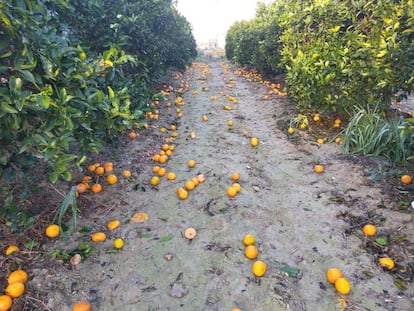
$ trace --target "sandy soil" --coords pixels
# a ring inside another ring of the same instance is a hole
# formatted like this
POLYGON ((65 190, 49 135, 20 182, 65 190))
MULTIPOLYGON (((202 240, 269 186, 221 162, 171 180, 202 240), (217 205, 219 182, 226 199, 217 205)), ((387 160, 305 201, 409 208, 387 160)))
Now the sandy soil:
MULTIPOLYGON (((112 156, 117 170, 133 169, 133 181, 123 179, 109 190, 107 197, 98 195, 80 198, 80 226, 108 233, 108 240, 94 245, 95 253, 74 267, 67 263, 51 261, 50 266, 40 266, 33 270, 30 286, 43 294, 50 310, 68 311, 76 300, 86 299, 91 302, 94 310, 230 310, 237 307, 243 310, 322 310, 342 310, 341 297, 347 304, 347 310, 409 310, 413 309, 414 293, 412 283, 403 291, 394 286, 392 274, 377 265, 377 256, 367 252, 360 230, 370 211, 375 211, 372 221, 378 225, 379 230, 398 230, 412 239, 414 233, 412 215, 377 209, 378 205, 391 200, 368 180, 363 166, 348 161, 337 144, 294 143, 276 126, 278 118, 286 117, 287 98, 273 94, 267 102, 263 100, 268 87, 257 82, 250 82, 235 74, 227 63, 212 62, 194 67, 173 83, 178 84, 181 80, 189 86, 183 96, 182 119, 175 118, 175 107, 167 108, 164 101, 160 105, 160 120, 134 140, 126 140, 112 156), (149 184, 153 163, 151 155, 159 151, 164 139, 171 135, 171 130, 161 134, 159 127, 169 128, 170 124, 177 124, 179 136, 172 143, 176 149, 165 167, 178 175, 174 182, 162 177, 159 186, 153 187, 149 184), (246 233, 254 234, 259 252, 258 259, 267 263, 267 273, 259 279, 251 273, 252 260, 245 258, 242 240, 246 233), (348 296, 339 295, 325 277, 326 269, 337 266, 351 282, 352 290, 348 296), (190 192, 187 200, 179 200, 176 189, 200 172, 206 175, 206 181, 190 192), (231 172, 240 172, 241 191, 233 199, 226 196, 226 188, 232 185, 231 172), (125 239, 125 247, 117 253, 109 252, 116 237, 125 239), (121 219, 122 226, 112 232, 107 232, 105 225, 112 219, 121 219), (142 223, 131 223, 130 219, 137 212, 148 213, 149 219, 142 223), (182 236, 187 227, 197 228, 197 237, 190 242, 182 236), (324 164, 324 174, 313 173, 315 163, 324 164), (250 136, 259 137, 260 145, 254 148, 250 145, 250 136), (361 217, 361 223, 349 223, 346 216, 361 217), (189 159, 196 159, 197 165, 191 169, 186 166, 189 159), (239 103, 233 104, 221 93, 235 97, 239 103), (233 107, 229 112, 222 108, 226 105, 233 107), (234 121, 232 128, 227 125, 228 119, 234 121), (201 121, 203 114, 210 119, 206 122, 201 121), (197 138, 188 137, 193 130, 197 138), (230 79, 236 81, 229 87, 230 79), (213 94, 218 100, 210 100, 213 94), (172 254, 171 261, 165 258, 172 254)), ((45 250, 72 248, 81 240, 89 242, 89 233, 79 233, 47 243, 45 250)), ((399 256, 400 262, 412 260, 413 253, 399 256)), ((169 101, 173 103, 176 95, 172 91, 169 101)))

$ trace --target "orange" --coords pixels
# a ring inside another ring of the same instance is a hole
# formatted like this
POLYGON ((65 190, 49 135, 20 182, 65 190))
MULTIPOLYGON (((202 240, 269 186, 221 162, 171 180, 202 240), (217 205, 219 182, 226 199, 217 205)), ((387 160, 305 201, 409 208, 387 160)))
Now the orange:
POLYGON ((331 284, 335 284, 335 282, 337 279, 342 277, 343 275, 341 270, 337 268, 331 268, 327 270, 326 275, 326 276, 328 280, 331 284))
POLYGON ((317 122, 321 119, 320 118, 319 114, 315 114, 313 118, 314 121, 317 122))
POLYGON ((103 167, 97 167, 95 170, 95 172, 96 174, 101 176, 102 175, 104 174, 105 170, 103 167))
POLYGON ((106 240, 106 234, 102 232, 95 232, 97 233, 93 233, 91 236, 92 241, 97 242, 102 242, 106 240))
POLYGON ((191 180, 195 186, 196 188, 198 186, 200 182, 197 177, 193 177, 192 179, 191 177, 191 180))
POLYGON ((58 236, 59 236, 60 232, 60 228, 59 226, 55 224, 50 224, 46 229, 46 235, 50 238, 54 238, 58 236))
POLYGON ((251 146, 256 147, 259 143, 259 139, 256 137, 252 137, 250 141, 251 146))
POLYGON ((252 271, 255 276, 259 277, 263 276, 266 272, 266 263, 262 261, 258 260, 254 262, 252 266, 252 271))
POLYGON ((111 185, 112 185, 116 184, 118 180, 116 175, 112 174, 111 174, 107 176, 107 183, 111 185))
POLYGON ((227 123, 227 125, 231 127, 232 125, 233 127, 234 122, 231 120, 230 119, 227 123))
POLYGON ((173 153, 172 150, 168 150, 165 152, 168 157, 170 157, 172 154, 173 153))
POLYGON ((379 262, 380 266, 389 269, 387 270, 391 270, 395 267, 395 263, 394 262, 391 258, 385 257, 381 258, 380 257, 379 262))
POLYGON ((194 189, 195 188, 195 184, 190 180, 188 180, 187 182, 186 180, 184 187, 185 185, 185 189, 190 191, 194 189))
POLYGON ((168 160, 168 156, 164 154, 165 155, 161 155, 159 159, 159 162, 162 164, 166 163, 168 160))
POLYGON ((19 250, 19 248, 15 245, 10 245, 6 250, 5 252, 6 256, 7 256, 15 252, 18 252, 19 250))
POLYGON ((6 295, 0 295, 0 311, 8 311, 11 307, 13 303, 12 298, 10 296, 6 295))
POLYGON ((200 183, 202 183, 206 180, 206 176, 204 174, 200 174, 197 176, 197 180, 198 179, 200 183))
POLYGON ((314 168, 314 172, 318 173, 322 173, 324 171, 324 167, 321 165, 315 165, 314 168))
POLYGON ((110 221, 107 225, 107 227, 109 230, 113 230, 118 228, 121 224, 122 223, 118 220, 114 220, 110 221))
POLYGON ((125 170, 122 172, 122 176, 125 177, 131 177, 131 172, 129 170, 125 170))
POLYGON ((28 277, 28 275, 26 271, 19 269, 20 270, 16 270, 9 274, 8 279, 7 277, 8 284, 11 284, 17 282, 25 283, 27 281, 28 277))
POLYGON ((187 239, 191 240, 195 238, 196 234, 196 230, 194 228, 190 227, 186 229, 184 235, 187 239))
POLYGON ((105 172, 109 172, 113 171, 113 163, 111 162, 107 162, 104 164, 104 168, 105 172))
POLYGON ((338 292, 345 295, 349 293, 351 289, 351 287, 349 281, 345 278, 343 277, 339 277, 335 282, 335 287, 338 292))
POLYGON ((412 179, 410 175, 402 175, 400 179, 403 184, 410 184, 412 181, 412 179))
POLYGON ((245 248, 245 254, 247 258, 251 259, 255 259, 258 255, 258 251, 257 247, 253 245, 250 245, 245 248))
POLYGON ((288 129, 288 133, 291 134, 293 134, 295 131, 295 129, 291 127, 288 129))
POLYGON ((251 234, 246 234, 243 239, 243 244, 246 246, 253 245, 255 242, 255 237, 251 234))
POLYGON ((92 308, 89 302, 85 301, 77 301, 73 307, 72 311, 91 311, 92 309, 92 308))
POLYGON ((344 141, 343 140, 341 137, 336 137, 335 139, 335 143, 340 144, 344 141))
POLYGON ((137 133, 133 131, 131 131, 128 135, 129 138, 134 139, 137 137, 137 133))
POLYGON ((88 170, 91 174, 92 173, 96 170, 96 166, 94 165, 90 165, 88 166, 88 170))
POLYGON ((189 160, 187 164, 189 168, 191 168, 195 167, 196 163, 196 161, 194 160, 189 160))
POLYGON ((324 142, 324 139, 320 138, 318 140, 317 138, 317 143, 320 144, 324 144, 325 140, 324 142))
POLYGON ((167 144, 163 144, 161 149, 165 151, 167 151, 169 149, 169 145, 167 144))
POLYGON ((124 240, 122 238, 118 238, 114 240, 113 244, 115 249, 122 249, 124 245, 124 240))
POLYGON ((240 192, 241 188, 241 185, 238 183, 233 183, 231 187, 233 187, 236 191, 236 193, 240 192))
POLYGON ((182 200, 183 200, 187 199, 188 195, 188 193, 184 188, 180 187, 177 191, 178 197, 182 200))
POLYGON ((231 186, 232 187, 228 187, 226 191, 227 195, 230 197, 234 197, 237 193, 237 192, 236 188, 235 188, 231 186))
POLYGON ((166 169, 162 167, 158 170, 157 175, 160 177, 162 177, 166 175, 166 169))
POLYGON ((153 157, 153 159, 155 162, 159 162, 160 160, 160 155, 159 154, 155 154, 153 157))
POLYGON ((362 230, 365 235, 368 236, 374 236, 376 233, 376 227, 374 225, 370 224, 366 224, 363 228, 362 230))
POLYGON ((102 191, 102 188, 101 184, 97 183, 93 185, 92 184, 91 191, 94 193, 98 193, 102 191))
POLYGON ((176 174, 173 172, 169 172, 167 175, 167 179, 170 180, 175 180, 176 178, 176 174))
POLYGON ((232 179, 236 181, 240 179, 240 174, 236 172, 233 172, 231 176, 231 180, 232 179))
POLYGON ((208 116, 207 115, 203 115, 202 118, 203 121, 206 122, 209 120, 208 116))
POLYGON ((236 308, 232 308, 231 311, 242 311, 242 309, 236 308))
POLYGON ((75 189, 76 191, 76 192, 80 193, 84 193, 88 188, 86 184, 84 183, 81 183, 77 184, 75 189))
POLYGON ((12 298, 16 298, 21 296, 24 292, 25 291, 25 287, 24 283, 20 282, 16 282, 8 285, 5 290, 5 293, 12 298))
POLYGON ((160 166, 153 166, 152 171, 153 173, 157 173, 160 168, 160 166))
POLYGON ((158 176, 154 176, 152 177, 150 182, 152 186, 157 186, 159 184, 160 180, 158 176))

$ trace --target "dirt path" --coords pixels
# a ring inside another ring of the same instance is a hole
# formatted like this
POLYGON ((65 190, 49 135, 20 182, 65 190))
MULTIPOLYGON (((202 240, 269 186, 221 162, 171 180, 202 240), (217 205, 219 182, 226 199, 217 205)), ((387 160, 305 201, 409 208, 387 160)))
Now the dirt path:
MULTIPOLYGON (((249 83, 242 77, 236 76, 227 64, 212 62, 207 66, 194 67, 181 78, 190 86, 183 96, 185 105, 180 108, 184 117, 175 120, 175 108, 162 107, 158 126, 167 128, 176 121, 179 135, 173 143, 175 150, 165 167, 178 175, 174 183, 163 177, 156 189, 150 186, 152 161, 148 153, 160 151, 163 138, 170 136, 155 129, 123 147, 118 153, 124 167, 135 166, 134 182, 122 182, 115 187, 123 194, 115 194, 116 208, 104 211, 93 218, 80 217, 80 223, 93 226, 95 231, 104 230, 109 219, 121 219, 121 227, 108 235, 109 240, 97 246, 97 252, 76 267, 63 264, 35 271, 32 285, 44 292, 50 309, 65 311, 77 300, 84 299, 91 301, 95 310, 230 310, 237 307, 243 310, 341 310, 340 297, 325 279, 326 270, 331 267, 340 267, 352 285, 352 292, 345 299, 350 310, 411 310, 413 289, 401 295, 388 272, 383 271, 363 248, 363 241, 355 234, 344 234, 350 227, 337 215, 351 212, 358 214, 375 208, 384 198, 379 189, 367 185, 362 167, 350 164, 341 157, 339 146, 332 144, 295 146, 276 126, 276 120, 284 112, 285 98, 274 94, 268 102, 262 100, 268 88, 258 83, 249 83), (254 234, 259 252, 258 259, 267 262, 267 272, 263 278, 254 277, 251 271, 252 261, 244 256, 243 236, 248 233, 254 234), (187 200, 179 200, 175 190, 200 172, 208 178, 191 192, 187 200), (226 196, 226 188, 232 185, 231 172, 240 172, 241 191, 233 199, 226 196), (125 246, 118 254, 108 253, 116 236, 125 239, 125 246), (150 218, 142 223, 129 223, 135 212, 146 212, 150 218), (182 236, 187 227, 197 228, 197 236, 191 243, 182 236), (318 162, 326 167, 324 174, 314 174, 313 167, 318 162), (257 136, 261 143, 254 149, 250 144, 250 136, 257 136), (230 94, 239 101, 236 105, 219 93, 230 94), (192 158, 198 164, 190 170, 186 162, 192 158), (189 138, 190 131, 196 132, 196 139, 189 138), (333 198, 343 197, 342 202, 334 202, 333 198), (233 107, 229 112, 222 108, 226 105, 233 107), (206 122, 201 121, 203 114, 210 119, 206 122), (232 128, 227 125, 229 119, 234 121, 232 128), (167 260, 165 254, 172 254, 172 260, 167 260), (235 81, 229 89, 230 78, 235 81), (210 100, 213 94, 218 100, 210 100)), ((48 249, 72 245, 84 235, 79 233, 65 241, 59 240, 48 243, 48 249)))

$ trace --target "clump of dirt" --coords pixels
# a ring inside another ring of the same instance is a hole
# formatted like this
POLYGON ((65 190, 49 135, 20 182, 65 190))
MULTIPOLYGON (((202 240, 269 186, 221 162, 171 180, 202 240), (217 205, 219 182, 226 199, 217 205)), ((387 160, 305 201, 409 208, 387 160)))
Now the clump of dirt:
MULTIPOLYGON (((138 139, 123 139, 117 148, 96 156, 91 162, 113 161, 116 175, 126 168, 132 171, 132 179, 120 178, 116 185, 105 187, 101 194, 82 194, 79 198, 78 230, 62 238, 50 241, 43 237, 44 221, 38 225, 38 247, 1 260, 10 270, 23 265, 29 272, 28 293, 15 303, 23 310, 29 305, 45 310, 69 310, 76 300, 89 300, 96 310, 227 310, 237 307, 243 310, 339 310, 346 304, 351 310, 410 310, 414 302, 413 275, 414 230, 411 207, 395 201, 408 200, 414 186, 402 186, 397 183, 398 170, 390 167, 378 180, 380 161, 344 155, 340 146, 328 138, 326 144, 315 144, 315 138, 323 133, 332 137, 338 134, 325 128, 314 129, 311 123, 306 131, 297 131, 294 137, 287 134, 288 121, 298 114, 287 99, 282 89, 269 82, 261 81, 258 75, 247 75, 226 62, 213 62, 196 64, 167 84, 172 88, 168 100, 162 101, 155 107, 160 112, 158 121, 148 121, 148 129, 138 131, 138 139), (267 263, 265 277, 255 277, 251 271, 253 261, 244 256, 243 236, 248 233, 254 234, 259 252, 258 259, 267 263), (337 266, 351 282, 351 292, 348 296, 339 295, 325 277, 326 269, 337 266), (187 200, 177 198, 177 189, 199 174, 205 174, 206 180, 189 193, 187 200), (162 176, 159 186, 150 186, 154 165, 165 167, 167 172, 174 172, 178 177, 171 182, 162 176), (153 157, 165 143, 176 147, 166 164, 154 163, 153 157), (234 181, 230 178, 233 172, 240 172, 241 191, 233 198, 226 196, 226 190, 234 181), (378 266, 378 257, 390 256, 398 264, 391 272, 378 266), (360 229, 367 223, 374 223, 378 229, 377 236, 366 238, 360 229), (70 251, 83 252, 81 263, 73 267, 63 255, 74 255, 70 251), (104 231, 109 239, 99 244, 90 242, 90 233, 104 231), (106 224, 111 219, 119 219, 122 225, 114 231, 107 231, 106 224), (188 241, 183 234, 188 227, 196 227, 197 237, 188 241), (112 245, 115 238, 121 238, 126 242, 123 249, 115 250, 112 245), (325 172, 317 175, 313 170, 314 164, 323 164, 325 172), (137 222, 130 219, 137 213, 143 213, 149 217, 137 222), (260 144, 256 148, 250 145, 250 137, 259 137, 260 144), (190 158, 198 162, 193 169, 186 166, 190 158), (176 97, 183 97, 184 106, 175 105, 176 97), (203 121, 202 116, 208 116, 208 121, 203 121), (178 130, 169 130, 174 124, 178 130)), ((60 192, 69 191, 69 186, 57 185, 60 192)))

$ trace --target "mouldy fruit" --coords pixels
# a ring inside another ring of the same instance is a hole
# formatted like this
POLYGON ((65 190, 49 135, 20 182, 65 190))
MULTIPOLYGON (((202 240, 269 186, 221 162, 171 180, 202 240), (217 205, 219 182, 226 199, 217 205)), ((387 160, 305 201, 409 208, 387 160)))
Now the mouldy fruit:
POLYGON ((188 240, 191 240, 195 238, 196 234, 196 230, 194 228, 190 227, 186 229, 184 235, 188 240))

